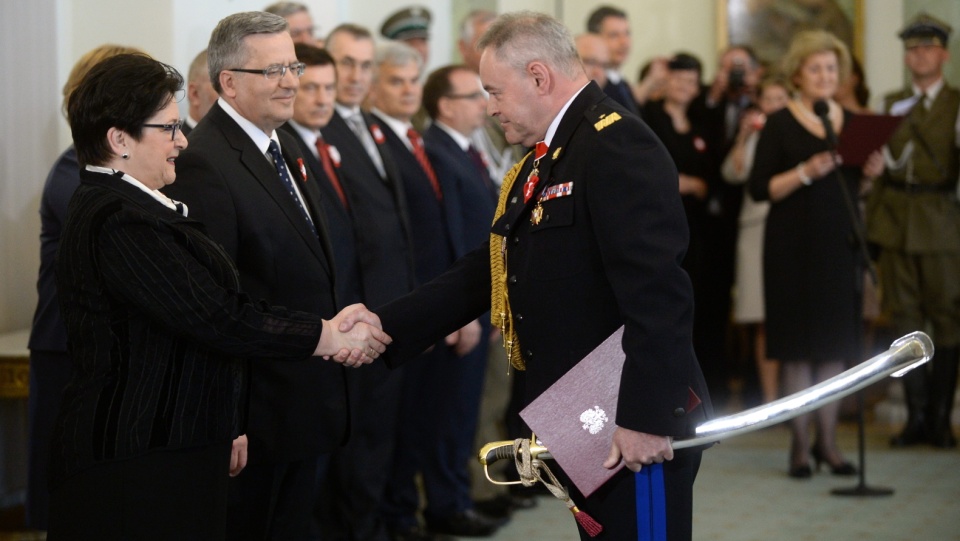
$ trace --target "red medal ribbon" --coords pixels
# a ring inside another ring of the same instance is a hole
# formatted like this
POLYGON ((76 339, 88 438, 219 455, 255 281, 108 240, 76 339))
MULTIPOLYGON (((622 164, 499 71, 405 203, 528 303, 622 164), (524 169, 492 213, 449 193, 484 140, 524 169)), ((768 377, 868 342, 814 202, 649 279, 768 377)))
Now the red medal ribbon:
POLYGON ((547 155, 548 147, 544 141, 536 142, 535 151, 535 158, 533 168, 528 178, 523 187, 525 204, 529 201, 533 194, 539 181, 538 166, 541 159, 547 155))

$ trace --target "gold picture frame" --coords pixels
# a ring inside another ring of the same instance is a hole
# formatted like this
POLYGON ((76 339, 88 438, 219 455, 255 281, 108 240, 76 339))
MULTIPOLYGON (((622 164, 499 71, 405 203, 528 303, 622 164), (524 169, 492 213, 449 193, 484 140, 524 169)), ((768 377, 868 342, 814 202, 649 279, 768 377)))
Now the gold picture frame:
POLYGON ((794 34, 802 30, 813 29, 823 29, 831 31, 846 43, 855 57, 862 60, 864 56, 863 0, 718 0, 717 21, 718 50, 724 50, 732 43, 751 45, 762 62, 775 67, 785 53, 794 34))

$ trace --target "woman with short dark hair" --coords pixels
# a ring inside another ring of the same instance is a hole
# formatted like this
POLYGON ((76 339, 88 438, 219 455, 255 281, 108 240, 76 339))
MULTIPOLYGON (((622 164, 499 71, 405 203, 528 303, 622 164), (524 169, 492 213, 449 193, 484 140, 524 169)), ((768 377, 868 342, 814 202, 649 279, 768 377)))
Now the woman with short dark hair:
POLYGON ((335 331, 338 322, 253 301, 241 293, 236 268, 221 247, 207 237, 201 224, 188 218, 188 209, 158 191, 176 179, 175 160, 186 144, 175 98, 184 82, 174 68, 142 55, 119 55, 95 65, 68 99, 68 114, 81 172, 81 184, 72 198, 58 256, 57 282, 74 370, 65 391, 52 445, 50 539, 223 539, 225 529, 228 473, 235 476, 246 463, 243 412, 246 367, 242 358, 259 355, 305 363, 310 356, 333 356, 351 366, 379 354, 388 338, 363 324, 346 335, 335 331))

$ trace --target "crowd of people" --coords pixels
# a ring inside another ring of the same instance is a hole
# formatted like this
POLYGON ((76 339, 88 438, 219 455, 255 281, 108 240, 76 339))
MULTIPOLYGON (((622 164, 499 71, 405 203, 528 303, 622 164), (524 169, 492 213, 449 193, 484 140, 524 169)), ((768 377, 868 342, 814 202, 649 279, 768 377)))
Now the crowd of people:
MULTIPOLYGON (((51 168, 42 199, 40 298, 31 337, 31 444, 27 522, 55 539, 288 539, 433 540, 488 536, 538 500, 529 489, 508 490, 486 483, 471 465, 480 444, 530 436, 519 411, 621 325, 626 356, 609 467, 627 466, 589 498, 569 486, 572 499, 603 526, 602 539, 634 538, 646 529, 674 540, 691 538, 692 490, 703 448, 673 452, 670 439, 687 436, 729 396, 733 328, 745 329, 764 402, 826 380, 861 358, 864 275, 877 259, 885 308, 897 333, 930 328, 938 349, 928 373, 918 369, 904 380, 910 420, 892 445, 956 446, 949 424, 960 351, 960 211, 957 200, 959 92, 943 81, 949 25, 923 14, 900 32, 913 88, 888 100, 885 112, 905 117, 889 145, 858 164, 839 162, 832 141, 857 114, 867 114, 865 77, 843 42, 824 30, 801 31, 779 64, 766 64, 745 44, 722 50, 713 82, 703 82, 703 61, 686 51, 650 60, 634 83, 621 70, 632 49, 627 12, 606 5, 592 12, 580 36, 545 14, 472 11, 459 25, 461 62, 427 72, 431 15, 425 7, 406 8, 387 18, 378 32, 346 22, 319 38, 306 6, 281 1, 260 12, 237 13, 221 20, 183 78, 175 69, 134 48, 102 45, 77 61, 62 94, 74 142, 51 168), (646 517, 636 511, 640 498, 659 502, 646 517), (182 91, 190 105, 181 121, 176 98, 182 91), (858 200, 867 199, 865 223, 858 200)), ((823 462, 838 476, 857 473, 835 443, 838 404, 793 420, 788 475, 807 479, 823 462)))

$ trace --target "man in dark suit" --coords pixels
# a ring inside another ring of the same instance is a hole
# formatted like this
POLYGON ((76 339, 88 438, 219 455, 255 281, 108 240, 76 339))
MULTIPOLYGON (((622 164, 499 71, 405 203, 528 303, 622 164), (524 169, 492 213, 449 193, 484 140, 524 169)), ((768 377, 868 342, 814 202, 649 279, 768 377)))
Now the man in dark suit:
POLYGON ((459 200, 449 202, 448 224, 452 235, 461 237, 454 255, 459 258, 488 240, 490 224, 496 207, 498 188, 491 178, 483 156, 473 144, 470 138, 474 131, 484 126, 486 119, 486 97, 477 74, 464 65, 453 65, 440 68, 431 73, 424 84, 423 105, 433 121, 423 137, 426 150, 441 185, 449 195, 445 200, 455 197, 459 200))
POLYGON ((356 236, 352 220, 350 204, 344 185, 346 181, 341 170, 342 158, 338 149, 326 142, 321 131, 329 122, 333 115, 336 92, 336 73, 333 58, 324 50, 311 45, 295 43, 295 52, 298 60, 306 65, 295 100, 293 118, 280 128, 294 137, 310 172, 317 181, 321 194, 321 204, 327 217, 328 231, 335 259, 337 297, 340 304, 364 303, 356 236))
POLYGON ((588 32, 599 35, 607 44, 609 56, 609 66, 607 72, 607 82, 602 88, 605 93, 633 114, 638 114, 638 107, 629 81, 620 70, 625 62, 630 52, 631 42, 630 27, 626 12, 620 9, 609 6, 601 6, 591 13, 588 19, 587 26, 588 32))
MULTIPOLYGON (((433 121, 424 134, 424 141, 429 158, 444 189, 446 207, 453 210, 449 213, 448 226, 451 235, 463 239, 457 244, 468 252, 482 245, 489 237, 490 226, 496 207, 499 188, 490 177, 485 158, 472 142, 471 136, 486 125, 486 98, 477 73, 465 65, 450 65, 431 72, 424 85, 423 105, 433 121)), ((476 348, 458 361, 458 370, 462 375, 457 395, 459 425, 456 450, 465 457, 471 457, 485 442, 506 439, 502 431, 506 401, 502 401, 501 409, 491 408, 492 398, 500 394, 509 397, 511 386, 501 348, 496 346, 497 354, 490 358, 491 343, 494 339, 489 314, 479 317, 482 328, 481 338, 476 348), (483 414, 497 412, 496 418, 483 414)), ((489 489, 496 486, 479 480, 471 488, 476 510, 495 518, 510 516, 511 510, 525 503, 519 498, 511 498, 504 492, 489 489)), ((471 468, 470 479, 483 480, 483 473, 471 468)), ((466 253, 458 250, 455 255, 459 258, 466 253)), ((464 460, 475 466, 476 460, 464 460)))
MULTIPOLYGON (((296 57, 286 22, 280 16, 259 12, 233 14, 219 22, 210 39, 208 63, 211 79, 221 97, 191 134, 189 148, 177 159, 178 182, 167 189, 171 196, 188 204, 191 216, 204 224, 208 232, 236 262, 242 286, 252 297, 266 298, 287 308, 325 315, 335 313, 334 264, 319 193, 293 137, 275 130, 290 118, 302 68, 296 57)), ((227 530, 229 539, 304 538, 307 530, 319 457, 342 444, 347 435, 348 408, 344 369, 332 363, 290 363, 254 362, 249 367, 247 434, 249 441, 249 465, 243 474, 231 480, 227 530)))
MULTIPOLYGON (((490 535, 498 524, 473 511, 467 463, 473 453, 472 439, 482 383, 482 364, 479 372, 470 369, 477 363, 462 363, 457 360, 474 349, 480 337, 481 328, 478 322, 473 322, 447 341, 440 340, 416 362, 406 367, 400 409, 400 423, 391 479, 384 501, 385 516, 396 538, 408 540, 416 529, 419 492, 414 479, 418 472, 422 475, 427 502, 424 514, 429 532, 462 536, 490 535), (424 388, 436 389, 430 393, 423 393, 424 388)), ((421 136, 412 126, 412 119, 420 107, 422 87, 420 81, 422 59, 414 48, 394 42, 378 48, 374 63, 374 77, 370 97, 373 115, 383 128, 386 144, 399 169, 411 218, 417 283, 425 283, 445 271, 458 255, 464 253, 459 186, 446 184, 433 170, 421 136), (454 235, 450 225, 453 221, 459 225, 454 235)))
POLYGON ((689 436, 711 411, 703 378, 691 345, 693 306, 690 282, 680 265, 689 236, 676 183, 677 172, 668 153, 649 128, 587 80, 568 31, 557 20, 542 14, 523 12, 501 16, 482 38, 481 78, 491 98, 487 111, 502 122, 508 141, 536 149, 505 180, 489 244, 465 256, 449 271, 405 298, 377 310, 385 329, 395 340, 385 354, 388 363, 399 363, 423 350, 440 336, 473 319, 493 305, 494 318, 511 342, 510 361, 518 368, 526 368, 526 400, 536 397, 622 325, 625 355, 613 444, 604 466, 614 468, 622 459, 626 465, 601 490, 586 498, 570 485, 575 504, 599 521, 609 539, 631 539, 664 525, 669 540, 692 538, 692 487, 700 462, 701 450, 672 451, 671 438, 689 436), (653 514, 638 513, 638 491, 651 499, 653 514))
MULTIPOLYGON (((327 38, 327 46, 336 68, 336 100, 334 113, 322 130, 324 141, 335 148, 339 164, 336 169, 348 201, 357 248, 362 300, 370 306, 377 306, 397 298, 413 288, 415 281, 409 219, 400 173, 386 144, 384 127, 359 108, 370 89, 374 48, 372 34, 365 28, 349 24, 336 27, 327 38)), ((403 370, 390 370, 380 362, 350 374, 351 393, 356 396, 351 424, 353 437, 346 446, 333 455, 318 503, 321 529, 325 537, 355 539, 384 539, 387 534, 380 507, 389 475, 394 449, 403 370)))
POLYGON ((385 145, 383 128, 360 108, 370 89, 374 51, 373 35, 365 28, 350 24, 344 24, 335 28, 327 38, 327 49, 335 62, 337 77, 335 112, 323 132, 326 141, 338 149, 341 160, 340 170, 345 178, 344 187, 349 199, 358 203, 352 210, 362 256, 361 264, 371 261, 406 261, 407 271, 398 275, 396 268, 379 267, 378 274, 367 273, 364 284, 364 293, 370 305, 377 305, 378 299, 393 299, 409 290, 414 285, 412 252, 409 247, 410 239, 409 219, 399 174, 393 159, 385 145))

